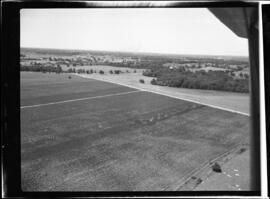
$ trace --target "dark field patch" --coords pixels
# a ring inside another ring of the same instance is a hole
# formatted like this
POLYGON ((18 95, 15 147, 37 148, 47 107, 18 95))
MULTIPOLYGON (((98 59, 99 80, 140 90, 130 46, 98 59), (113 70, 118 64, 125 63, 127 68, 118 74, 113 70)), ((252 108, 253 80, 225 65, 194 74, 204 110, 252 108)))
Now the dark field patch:
POLYGON ((131 88, 94 80, 86 79, 82 78, 72 75, 72 79, 68 79, 69 74, 44 74, 40 73, 36 74, 24 72, 25 73, 21 73, 21 106, 26 106, 60 101, 76 99, 88 97, 92 97, 124 92, 132 91, 136 90, 131 88))
MULTIPOLYGON (((118 96, 114 96, 98 99, 94 99, 47 106, 21 109, 21 131, 22 185, 23 190, 28 191, 120 191, 145 190, 149 191, 160 190, 171 190, 187 173, 230 149, 249 137, 249 117, 212 108, 156 94, 145 92, 139 92, 118 96)), ((22 77, 21 86, 28 94, 23 94, 22 103, 35 103, 43 100, 47 102, 48 98, 68 100, 77 95, 100 95, 100 92, 122 92, 125 87, 93 80, 86 81, 81 78, 72 79, 72 83, 58 77, 58 75, 46 77, 42 76, 42 81, 34 85, 38 78, 33 78, 37 74, 28 75, 30 79, 22 77), (51 78, 50 83, 45 78, 51 78)))

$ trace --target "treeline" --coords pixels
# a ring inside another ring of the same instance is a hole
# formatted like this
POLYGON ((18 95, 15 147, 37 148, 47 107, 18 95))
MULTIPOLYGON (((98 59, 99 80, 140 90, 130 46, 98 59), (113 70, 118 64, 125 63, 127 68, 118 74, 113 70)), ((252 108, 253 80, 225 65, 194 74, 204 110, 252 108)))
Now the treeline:
MULTIPOLYGON (((92 74, 94 73, 105 74, 105 71, 101 70, 97 70, 91 69, 88 70, 82 69, 69 68, 67 71, 63 71, 61 67, 59 66, 56 67, 52 66, 47 66, 38 65, 34 66, 21 66, 21 71, 41 72, 45 73, 49 72, 50 74, 51 72, 58 73, 70 73, 87 74, 92 74)), ((124 73, 123 71, 119 70, 111 70, 107 73, 112 74, 119 74, 124 73)), ((128 69, 127 71, 126 69, 126 73, 129 73, 128 69)), ((132 71, 135 73, 136 73, 136 70, 132 71)))
POLYGON ((214 90, 227 91, 238 92, 249 93, 249 81, 246 79, 235 79, 229 76, 226 72, 220 71, 211 71, 207 72, 203 71, 198 71, 194 73, 190 71, 186 71, 182 69, 182 71, 176 70, 168 70, 165 69, 161 70, 149 70, 143 73, 143 75, 153 77, 155 78, 151 82, 151 84, 164 86, 184 88, 199 89, 214 90))
MULTIPOLYGON (((105 74, 105 71, 101 70, 97 70, 89 69, 91 70, 79 69, 70 68, 66 71, 69 73, 75 73, 82 74, 80 73, 89 74, 97 73, 101 74, 105 74)), ((117 74, 124 73, 120 70, 110 70, 109 73, 112 74, 117 74)))
POLYGON ((193 67, 197 65, 198 65, 199 69, 203 64, 209 64, 209 63, 213 65, 213 67, 227 67, 232 64, 233 65, 239 65, 237 70, 241 70, 244 68, 249 66, 247 61, 243 61, 233 60, 213 59, 205 58, 197 59, 193 59, 189 58, 188 60, 167 58, 161 57, 146 57, 148 58, 143 57, 140 61, 130 62, 129 61, 125 62, 119 62, 117 63, 108 61, 102 62, 96 61, 95 65, 107 65, 119 67, 137 68, 142 69, 150 69, 154 67, 163 67, 163 65, 167 63, 186 64, 193 64, 193 67))
POLYGON ((44 72, 42 73, 49 72, 62 73, 63 71, 61 67, 59 66, 46 66, 40 65, 36 65, 34 66, 21 66, 20 69, 21 71, 25 71, 40 72, 44 72))
POLYGON ((106 65, 118 67, 123 67, 135 69, 149 69, 155 67, 162 67, 163 64, 168 62, 164 61, 157 61, 149 60, 147 61, 130 62, 122 62, 118 63, 112 62, 103 62, 95 64, 97 65, 106 65))

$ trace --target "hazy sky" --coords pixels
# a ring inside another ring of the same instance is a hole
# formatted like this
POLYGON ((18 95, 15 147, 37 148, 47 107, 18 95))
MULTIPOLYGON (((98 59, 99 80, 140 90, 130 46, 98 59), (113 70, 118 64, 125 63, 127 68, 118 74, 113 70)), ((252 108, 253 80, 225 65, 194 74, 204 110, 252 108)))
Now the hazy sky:
POLYGON ((248 41, 235 35, 233 32, 224 25, 211 13, 207 9, 199 8, 121 8, 114 9, 105 8, 94 8, 90 9, 25 9, 21 10, 21 47, 57 48, 64 49, 80 49, 118 51, 147 52, 182 54, 224 55, 248 55, 248 41))

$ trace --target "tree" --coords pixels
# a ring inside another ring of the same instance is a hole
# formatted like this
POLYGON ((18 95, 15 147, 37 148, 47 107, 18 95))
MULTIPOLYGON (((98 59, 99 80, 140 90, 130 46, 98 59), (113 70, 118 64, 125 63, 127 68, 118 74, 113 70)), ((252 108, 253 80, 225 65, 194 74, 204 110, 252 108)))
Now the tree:
POLYGON ((99 71, 100 74, 104 74, 104 71, 102 70, 99 71))
POLYGON ((145 83, 143 79, 140 79, 139 82, 141 83, 145 83))
POLYGON ((221 167, 216 161, 215 163, 212 167, 212 170, 218 173, 221 173, 222 171, 221 167))
POLYGON ((156 79, 152 79, 150 83, 153 85, 157 85, 157 83, 156 79))
POLYGON ((72 67, 71 69, 70 67, 67 71, 68 73, 72 73, 73 71, 72 67))
POLYGON ((60 65, 57 65, 55 73, 56 72, 58 74, 62 72, 62 69, 60 65))
POLYGON ((242 78, 243 77, 243 73, 241 73, 238 75, 242 78))
POLYGON ((116 74, 120 74, 120 70, 114 70, 115 75, 116 74))

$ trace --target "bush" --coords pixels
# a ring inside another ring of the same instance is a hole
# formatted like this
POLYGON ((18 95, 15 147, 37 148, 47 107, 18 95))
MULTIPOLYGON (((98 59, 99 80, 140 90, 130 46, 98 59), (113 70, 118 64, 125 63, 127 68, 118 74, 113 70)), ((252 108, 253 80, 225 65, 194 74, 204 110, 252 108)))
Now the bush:
POLYGON ((246 148, 242 148, 236 153, 240 154, 246 151, 246 148))
POLYGON ((156 79, 152 79, 150 83, 153 85, 157 85, 157 83, 156 79))
POLYGON ((70 79, 73 77, 69 76, 67 77, 70 79))
POLYGON ((104 74, 104 71, 102 70, 99 71, 100 74, 104 74))
POLYGON ((116 74, 120 74, 121 71, 119 70, 114 70, 115 75, 116 74))
POLYGON ((139 81, 140 83, 144 83, 146 82, 142 79, 140 79, 139 81))
POLYGON ((152 77, 157 77, 154 71, 152 70, 146 70, 145 72, 144 70, 142 74, 145 76, 152 77))
POLYGON ((222 172, 221 167, 217 162, 212 166, 212 170, 215 172, 220 173, 222 172))

